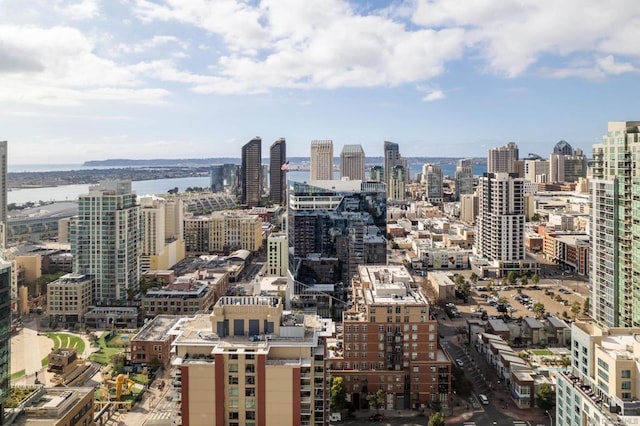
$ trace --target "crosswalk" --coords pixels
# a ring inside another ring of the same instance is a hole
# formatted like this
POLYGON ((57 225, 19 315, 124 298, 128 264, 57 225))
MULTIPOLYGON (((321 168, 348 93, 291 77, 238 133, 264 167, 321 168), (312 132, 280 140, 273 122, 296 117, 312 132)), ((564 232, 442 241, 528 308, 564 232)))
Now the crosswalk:
MULTIPOLYGON (((514 420, 513 422, 513 426, 529 426, 529 423, 524 421, 518 420, 514 420)), ((472 421, 467 421, 463 423, 463 426, 477 426, 477 423, 472 421)))

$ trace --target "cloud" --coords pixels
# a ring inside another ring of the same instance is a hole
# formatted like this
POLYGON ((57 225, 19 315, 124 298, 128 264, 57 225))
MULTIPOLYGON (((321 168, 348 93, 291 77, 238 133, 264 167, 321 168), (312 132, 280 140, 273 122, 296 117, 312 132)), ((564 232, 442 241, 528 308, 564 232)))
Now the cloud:
POLYGON ((429 102, 444 99, 446 98, 446 94, 441 90, 435 90, 433 91, 432 91, 422 98, 422 101, 429 102))
POLYGON ((181 40, 174 36, 168 35, 156 35, 151 38, 138 43, 130 44, 124 43, 120 43, 117 48, 120 51, 126 53, 141 53, 155 48, 162 45, 171 44, 176 44, 182 49, 187 49, 190 45, 186 42, 181 40))
POLYGON ((65 2, 58 1, 55 8, 60 14, 71 20, 84 20, 94 18, 98 16, 100 11, 99 0, 84 0, 68 4, 65 2))

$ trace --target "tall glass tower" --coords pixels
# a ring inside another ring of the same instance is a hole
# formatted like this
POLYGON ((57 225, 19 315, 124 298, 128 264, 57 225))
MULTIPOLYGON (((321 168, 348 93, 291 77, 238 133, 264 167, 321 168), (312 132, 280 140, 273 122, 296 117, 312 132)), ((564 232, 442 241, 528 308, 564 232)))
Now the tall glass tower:
POLYGON ((637 236, 640 232, 640 166, 640 121, 629 121, 625 122, 608 122, 608 130, 601 143, 593 146, 592 178, 590 182, 591 216, 592 271, 590 276, 592 285, 592 316, 599 324, 610 327, 640 326, 640 241, 637 236))

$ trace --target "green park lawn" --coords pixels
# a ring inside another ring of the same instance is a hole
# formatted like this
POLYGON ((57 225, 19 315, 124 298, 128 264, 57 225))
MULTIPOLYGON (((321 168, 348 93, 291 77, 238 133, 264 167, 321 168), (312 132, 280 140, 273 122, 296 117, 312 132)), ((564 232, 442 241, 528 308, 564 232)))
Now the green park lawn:
POLYGON ((100 349, 89 356, 89 359, 103 365, 108 365, 111 361, 111 359, 114 354, 124 352, 125 348, 112 347, 108 347, 104 337, 110 332, 105 332, 99 337, 98 341, 100 349))

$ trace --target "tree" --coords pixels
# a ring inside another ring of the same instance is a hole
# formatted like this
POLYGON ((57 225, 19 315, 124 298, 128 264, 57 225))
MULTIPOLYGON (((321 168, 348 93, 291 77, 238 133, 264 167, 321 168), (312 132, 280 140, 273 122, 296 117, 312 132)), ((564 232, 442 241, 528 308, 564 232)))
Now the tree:
POLYGON ((474 272, 472 272, 471 276, 470 274, 470 279, 474 285, 476 284, 479 278, 479 276, 474 272))
POLYGON ((431 414, 428 421, 428 426, 444 426, 445 424, 445 419, 441 412, 436 412, 432 414, 431 414))
POLYGON ((379 408, 383 405, 386 399, 386 394, 384 390, 382 389, 378 389, 375 393, 371 393, 367 396, 367 400, 369 404, 369 406, 375 406, 376 410, 376 412, 379 412, 379 408))
POLYGON ((550 410, 554 407, 556 397, 555 392, 552 386, 547 383, 542 383, 536 392, 535 399, 536 397, 536 403, 539 408, 543 410, 550 410))
POLYGON ((534 275, 532 277, 532 281, 534 285, 537 285, 539 282, 539 277, 538 273, 534 273, 534 275))
POLYGON ((515 271, 510 271, 507 276, 507 280, 510 285, 511 285, 515 284, 517 277, 517 275, 515 271))
POLYGON ((114 372, 118 374, 123 372, 126 358, 126 355, 122 352, 118 353, 116 353, 112 355, 111 359, 111 363, 113 367, 114 372))
POLYGON ((535 315, 536 313, 536 317, 539 318, 543 316, 545 312, 545 305, 543 304, 544 303, 538 302, 534 304, 532 310, 535 315))
POLYGON ((455 276, 455 283, 457 288, 459 292, 463 293, 464 297, 468 296, 471 287, 468 281, 467 282, 463 275, 459 274, 455 276))
POLYGON ((331 411, 335 412, 343 410, 346 406, 346 389, 344 383, 344 379, 341 377, 334 377, 332 383, 330 393, 330 405, 331 411))
POLYGON ((580 302, 576 301, 574 301, 571 306, 571 311, 573 315, 574 319, 579 315, 582 307, 581 306, 580 302))
POLYGON ((524 274, 521 278, 521 283, 526 286, 528 283, 528 277, 525 275, 524 274))
POLYGON ((590 309, 590 298, 588 297, 586 297, 583 306, 583 314, 588 315, 589 315, 590 309))

